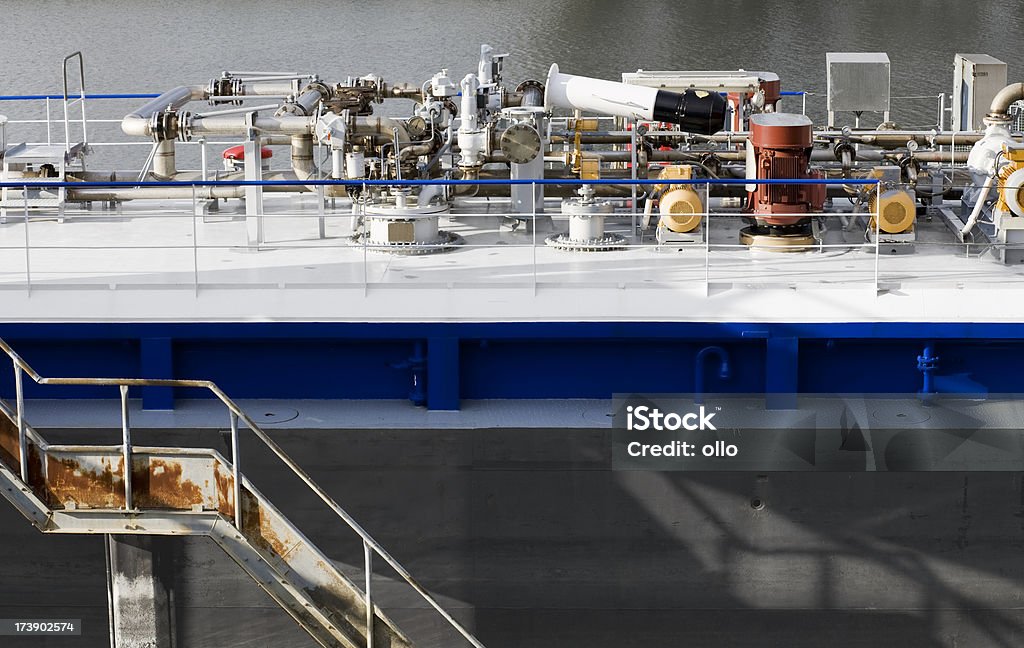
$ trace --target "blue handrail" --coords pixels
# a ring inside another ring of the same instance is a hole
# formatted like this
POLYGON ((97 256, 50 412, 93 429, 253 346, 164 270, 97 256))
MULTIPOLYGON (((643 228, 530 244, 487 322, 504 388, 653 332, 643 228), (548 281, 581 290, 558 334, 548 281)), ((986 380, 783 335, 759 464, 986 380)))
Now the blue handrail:
MULTIPOLYGON (((158 93, 116 93, 114 94, 86 94, 85 99, 130 99, 153 98, 160 96, 158 93)), ((64 95, 58 94, 41 94, 37 95, 0 95, 0 101, 18 101, 29 100, 64 99, 64 95)))
POLYGON ((65 182, 18 181, 0 182, 0 188, 121 188, 144 187, 204 187, 227 186, 397 186, 405 187, 440 185, 462 186, 485 185, 636 185, 741 185, 749 184, 764 185, 879 185, 881 180, 875 178, 853 179, 768 179, 712 178, 708 179, 600 179, 590 180, 568 179, 485 179, 471 180, 449 179, 375 180, 341 179, 277 180, 221 180, 169 181, 95 181, 65 182))

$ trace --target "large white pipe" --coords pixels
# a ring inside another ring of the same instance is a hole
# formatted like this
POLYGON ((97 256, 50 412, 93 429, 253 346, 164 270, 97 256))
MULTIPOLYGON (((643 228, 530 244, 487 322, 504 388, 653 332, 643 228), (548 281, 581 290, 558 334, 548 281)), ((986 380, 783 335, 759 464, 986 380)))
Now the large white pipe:
POLYGON ((723 129, 728 105, 726 99, 717 91, 688 89, 681 93, 673 92, 662 89, 564 74, 560 73, 557 64, 553 64, 549 70, 545 91, 545 108, 549 113, 554 106, 639 120, 658 121, 678 124, 683 131, 701 134, 713 134, 723 129))
POLYGON ((560 73, 557 63, 551 65, 545 86, 545 109, 550 112, 552 107, 570 108, 588 112, 642 120, 652 120, 655 103, 659 90, 655 88, 609 81, 560 73))
POLYGON ((993 115, 1007 115, 1011 104, 1018 100, 1024 99, 1024 83, 1014 83, 1006 86, 997 93, 990 104, 990 109, 989 113, 993 115))

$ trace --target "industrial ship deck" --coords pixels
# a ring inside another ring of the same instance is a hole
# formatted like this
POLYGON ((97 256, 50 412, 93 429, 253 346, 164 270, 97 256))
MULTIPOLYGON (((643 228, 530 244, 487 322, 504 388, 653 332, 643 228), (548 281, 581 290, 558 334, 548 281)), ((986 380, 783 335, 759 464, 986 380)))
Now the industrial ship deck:
MULTIPOLYGON (((596 252, 558 250, 543 244, 550 231, 514 232, 502 223, 509 209, 507 200, 474 199, 441 219, 440 228, 460 235, 463 244, 432 254, 398 254, 353 242, 353 211, 343 198, 318 211, 316 195, 266 195, 263 244, 254 249, 247 244, 244 206, 235 199, 202 216, 193 216, 192 201, 125 202, 115 210, 68 208, 64 223, 53 214, 31 210, 28 220, 14 211, 0 228, 0 287, 9 305, 7 321, 209 321, 243 319, 341 321, 615 321, 628 320, 718 322, 741 321, 828 322, 859 321, 1003 322, 1024 319, 1024 301, 1010 297, 1024 285, 1024 267, 1003 265, 980 244, 959 244, 939 213, 917 220, 917 241, 908 253, 890 254, 890 246, 865 243, 863 220, 850 231, 842 229, 838 211, 825 214, 826 231, 819 247, 804 252, 782 253, 751 249, 739 243, 740 214, 712 210, 709 242, 662 248, 651 237, 629 241, 632 216, 625 207, 609 221, 608 231, 626 236, 629 243, 619 250, 596 252)), ((548 200, 546 210, 554 215, 554 233, 568 228, 556 201, 548 200)))

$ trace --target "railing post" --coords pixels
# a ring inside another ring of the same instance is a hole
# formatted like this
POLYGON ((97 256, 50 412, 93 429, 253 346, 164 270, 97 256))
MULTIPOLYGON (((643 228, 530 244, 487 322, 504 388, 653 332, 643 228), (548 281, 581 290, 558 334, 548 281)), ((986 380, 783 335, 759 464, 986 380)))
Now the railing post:
POLYGON ((230 412, 230 422, 232 453, 232 466, 234 486, 233 497, 234 495, 234 518, 236 529, 241 530, 242 526, 241 480, 240 461, 240 451, 238 423, 238 415, 233 411, 230 412))
POLYGON ((317 185, 317 192, 318 231, 319 239, 326 239, 326 230, 325 197, 325 190, 324 185, 317 185))
POLYGON ((808 92, 804 91, 801 93, 802 103, 802 114, 806 116, 806 101, 807 93, 808 92))
POLYGON ((710 181, 706 183, 706 190, 705 201, 706 213, 704 242, 705 260, 705 296, 710 296, 710 235, 711 231, 710 214, 710 181))
POLYGON ((197 228, 197 207, 196 184, 191 185, 192 195, 192 213, 193 245, 193 260, 194 294, 198 295, 199 280, 198 257, 197 228))
POLYGON ((363 232, 363 270, 364 298, 368 293, 368 243, 370 234, 366 219, 366 197, 367 185, 363 183, 361 192, 359 198, 361 216, 360 221, 363 232))
POLYGON ((365 582, 366 627, 366 648, 373 648, 373 637, 374 613, 371 590, 372 588, 372 549, 364 538, 363 544, 364 554, 365 582))
POLYGON ((31 295, 31 283, 30 252, 29 223, 30 221, 28 203, 28 187, 23 185, 24 211, 24 235, 26 290, 29 295, 31 295))
POLYGON ((875 187, 876 195, 875 208, 873 216, 875 223, 875 256, 874 273, 875 293, 877 297, 880 288, 879 275, 880 239, 880 211, 882 188, 881 184, 876 182, 875 187))
POLYGON ((536 198, 536 182, 530 184, 532 189, 531 195, 532 197, 532 219, 531 223, 532 231, 532 252, 533 286, 534 297, 537 293, 537 284, 538 280, 537 271, 537 226, 538 222, 536 198))
POLYGON ((125 510, 129 511, 133 509, 131 480, 132 482, 132 453, 129 423, 128 398, 128 385, 120 385, 121 409, 121 417, 122 423, 124 475, 125 499, 125 510))
POLYGON ((20 472, 22 481, 27 484, 28 480, 27 434, 25 429, 24 412, 23 381, 23 372, 21 366, 14 361, 16 400, 17 411, 16 414, 16 421, 19 439, 20 472))

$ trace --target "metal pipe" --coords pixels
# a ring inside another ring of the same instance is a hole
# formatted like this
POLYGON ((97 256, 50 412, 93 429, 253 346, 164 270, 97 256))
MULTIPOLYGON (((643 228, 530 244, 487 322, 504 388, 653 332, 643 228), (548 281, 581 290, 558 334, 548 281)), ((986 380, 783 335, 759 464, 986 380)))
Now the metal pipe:
POLYGON ((274 82, 263 82, 251 83, 246 79, 246 84, 241 87, 241 94, 253 96, 286 95, 294 94, 297 90, 297 84, 292 82, 286 82, 282 81, 274 82))
POLYGON ((153 115, 169 109, 174 110, 179 110, 191 101, 204 99, 207 95, 207 88, 200 86, 179 86, 164 93, 124 117, 121 124, 122 130, 127 136, 151 136, 150 121, 153 115))
MULTIPOLYGON (((191 132, 196 134, 203 133, 238 135, 245 135, 251 127, 247 120, 247 114, 239 115, 217 115, 206 117, 193 116, 190 126, 191 132)), ((313 120, 308 116, 258 116, 252 120, 252 125, 259 131, 264 132, 281 133, 290 135, 309 134, 313 133, 313 120)))
POLYGON ((161 140, 155 144, 154 150, 155 152, 152 162, 153 175, 160 180, 171 179, 177 174, 175 156, 175 140, 161 140))
POLYGON ((978 196, 977 200, 967 221, 964 226, 960 231, 961 238, 967 236, 972 230, 980 216, 995 179, 994 175, 990 175, 986 179, 978 196))
POLYGON ((225 115, 240 114, 244 114, 277 108, 279 108, 278 104, 266 104, 258 106, 246 106, 235 108, 193 114, 193 118, 202 118, 225 115))
POLYGON ((316 174, 316 169, 314 164, 313 147, 313 140, 311 135, 293 135, 290 140, 291 148, 291 159, 292 169, 298 179, 308 179, 313 178, 316 174))
POLYGON ((1013 83, 1006 86, 997 93, 990 104, 989 116, 1008 116, 1010 105, 1018 100, 1024 99, 1024 83, 1013 83))

